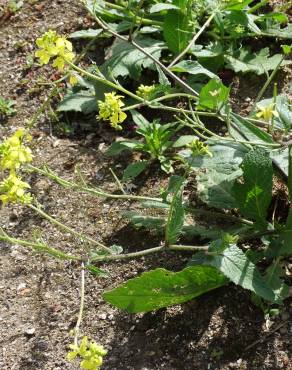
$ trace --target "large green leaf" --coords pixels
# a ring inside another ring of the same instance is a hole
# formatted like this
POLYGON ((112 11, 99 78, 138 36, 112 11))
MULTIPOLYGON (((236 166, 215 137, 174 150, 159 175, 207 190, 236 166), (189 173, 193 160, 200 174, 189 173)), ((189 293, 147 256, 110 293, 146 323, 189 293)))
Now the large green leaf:
POLYGON ((231 174, 238 169, 247 151, 246 147, 240 144, 234 143, 226 144, 224 142, 214 145, 210 145, 209 148, 213 156, 192 156, 192 152, 189 150, 184 150, 180 151, 180 155, 184 158, 193 169, 213 169, 220 173, 227 174, 231 174))
MULTIPOLYGON (((269 55, 269 49, 265 48, 261 49, 258 53, 253 53, 247 48, 242 47, 236 51, 230 51, 226 53, 224 57, 227 64, 227 68, 234 70, 236 73, 241 72, 243 73, 252 72, 256 73, 258 75, 264 74, 267 72, 276 68, 282 59, 282 54, 276 54, 271 57, 269 55)), ((283 62, 282 65, 289 63, 287 62, 283 62)))
POLYGON ((267 210, 271 201, 272 195, 272 187, 273 169, 272 162, 267 152, 259 147, 249 151, 244 158, 241 167, 243 171, 243 182, 238 182, 234 184, 233 193, 242 214, 246 217, 253 219, 259 224, 265 224, 266 222, 267 210))
POLYGON ((235 180, 241 175, 241 171, 239 169, 231 174, 225 174, 221 172, 217 172, 216 170, 207 168, 204 172, 199 172, 196 177, 197 183, 197 189, 200 199, 206 203, 210 206, 215 207, 221 209, 225 209, 236 208, 237 204, 234 196, 232 191, 234 184, 235 180))
POLYGON ((103 294, 105 300, 118 308, 126 310, 131 313, 146 312, 168 306, 185 302, 212 290, 224 285, 228 282, 224 275, 212 267, 206 266, 193 266, 185 269, 179 272, 173 272, 160 268, 144 273, 139 277, 129 280, 120 286, 110 291, 103 294))
MULTIPOLYGON (((103 74, 115 77, 122 76, 128 76, 128 75, 134 79, 138 79, 141 73, 143 68, 154 68, 155 65, 153 61, 142 52, 137 49, 132 45, 130 43, 117 40, 111 48, 111 56, 100 68, 103 74)), ((140 39, 138 37, 135 41, 149 54, 159 60, 162 51, 165 46, 163 42, 153 39, 144 37, 140 39)))
POLYGON ((209 147, 214 157, 204 156, 200 156, 192 157, 191 152, 192 151, 186 150, 181 151, 180 154, 191 167, 198 170, 196 174, 198 196, 209 205, 221 209, 232 208, 236 207, 236 204, 232 189, 234 182, 241 174, 240 165, 246 152, 246 148, 238 144, 230 144, 228 145, 221 143, 209 147))
POLYGON ((180 11, 172 9, 168 11, 164 19, 163 30, 163 35, 169 49, 174 53, 178 53, 185 49, 189 42, 192 37, 192 30, 190 26, 190 16, 180 11))
POLYGON ((272 289, 268 285, 266 281, 262 276, 255 265, 248 259, 241 249, 234 244, 231 245, 222 251, 222 241, 218 239, 218 241, 211 243, 210 250, 214 255, 207 255, 200 252, 195 255, 194 256, 189 263, 189 265, 201 265, 203 264, 215 267, 220 271, 234 283, 241 286, 246 289, 250 290, 259 296, 269 301, 273 302, 275 299, 275 295, 272 289))

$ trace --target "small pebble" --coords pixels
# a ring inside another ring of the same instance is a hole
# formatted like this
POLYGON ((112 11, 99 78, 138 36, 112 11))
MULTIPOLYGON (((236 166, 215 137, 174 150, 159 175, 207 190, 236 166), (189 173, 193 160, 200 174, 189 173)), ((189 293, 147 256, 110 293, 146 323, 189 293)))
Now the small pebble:
POLYGON ((35 331, 35 327, 34 329, 33 327, 28 329, 25 331, 26 334, 30 336, 34 335, 35 331))

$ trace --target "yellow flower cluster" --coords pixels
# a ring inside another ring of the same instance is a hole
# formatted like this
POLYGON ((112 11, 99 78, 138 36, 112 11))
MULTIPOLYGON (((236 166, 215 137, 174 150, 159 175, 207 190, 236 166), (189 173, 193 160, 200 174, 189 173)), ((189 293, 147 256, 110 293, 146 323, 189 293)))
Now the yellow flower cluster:
POLYGON ((68 41, 65 37, 61 37, 54 31, 50 30, 45 33, 42 37, 37 39, 36 43, 39 48, 40 49, 35 52, 35 56, 39 59, 41 65, 47 64, 50 62, 51 58, 55 58, 53 63, 53 67, 57 68, 59 71, 63 71, 65 66, 66 62, 72 62, 75 56, 75 55, 72 51, 72 43, 68 41))
POLYGON ((0 146, 0 157, 1 155, 0 167, 4 169, 10 170, 15 172, 16 169, 20 168, 21 165, 32 161, 32 153, 30 149, 24 145, 24 139, 30 140, 30 137, 26 134, 24 129, 20 128, 14 134, 14 135, 5 140, 0 146))
POLYGON ((26 204, 31 202, 31 197, 30 193, 26 193, 26 189, 30 188, 29 184, 21 180, 21 179, 17 174, 17 172, 23 164, 31 162, 33 157, 30 148, 24 145, 24 141, 31 139, 24 129, 19 129, 10 137, 0 144, 0 167, 4 170, 8 170, 10 175, 0 183, 0 199, 4 205, 8 203, 21 203, 26 204))
POLYGON ((121 123, 126 119, 127 115, 123 112, 121 108, 125 105, 124 104, 121 99, 124 96, 116 95, 115 91, 110 93, 105 93, 105 100, 103 101, 98 101, 99 114, 97 118, 110 121, 110 125, 117 130, 122 130, 122 126, 118 124, 121 123))
POLYGON ((102 364, 103 358, 107 353, 103 346, 99 345, 94 342, 88 342, 87 336, 84 336, 79 346, 75 344, 72 344, 69 346, 72 351, 67 354, 67 358, 69 361, 73 360, 78 356, 82 358, 80 365, 81 368, 87 370, 98 370, 102 364))
POLYGON ((138 88, 136 92, 136 94, 146 100, 150 100, 154 97, 154 93, 156 88, 155 85, 151 85, 149 86, 141 84, 138 88))
POLYGON ((29 184, 21 180, 22 179, 15 174, 11 173, 10 174, 10 175, 0 183, 0 199, 4 205, 8 203, 21 203, 26 204, 30 203, 32 199, 30 193, 26 193, 26 189, 30 188, 29 184))
POLYGON ((213 156, 213 155, 209 150, 208 146, 204 144, 204 143, 197 139, 188 144, 187 147, 188 148, 192 151, 192 155, 195 156, 202 156, 207 155, 211 157, 213 156))

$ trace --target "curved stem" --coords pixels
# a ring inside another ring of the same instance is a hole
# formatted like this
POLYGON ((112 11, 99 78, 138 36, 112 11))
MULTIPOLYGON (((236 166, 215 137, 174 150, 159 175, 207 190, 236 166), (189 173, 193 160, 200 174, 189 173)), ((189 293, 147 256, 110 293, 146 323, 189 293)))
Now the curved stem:
POLYGON ((51 223, 63 230, 75 236, 84 241, 84 240, 94 245, 108 253, 111 254, 113 253, 112 250, 101 243, 95 240, 90 237, 79 232, 65 225, 42 210, 38 207, 36 207, 31 204, 26 205, 30 208, 35 212, 41 216, 46 219, 51 223))

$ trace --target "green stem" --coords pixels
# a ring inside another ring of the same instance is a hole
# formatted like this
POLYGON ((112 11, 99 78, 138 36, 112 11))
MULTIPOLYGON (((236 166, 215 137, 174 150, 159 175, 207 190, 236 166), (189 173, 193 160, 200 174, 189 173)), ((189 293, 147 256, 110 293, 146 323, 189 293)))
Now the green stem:
POLYGON ((280 61, 276 67, 269 76, 266 81, 256 98, 250 113, 250 115, 252 115, 256 109, 256 106, 257 104, 261 99, 265 93, 270 84, 278 71, 285 58, 285 55, 283 55, 280 61))
POLYGON ((247 10, 247 13, 251 14, 252 13, 253 13, 259 9, 269 3, 267 2, 270 0, 263 0, 259 2, 259 3, 247 10))
POLYGON ((6 242, 8 242, 12 244, 16 244, 28 247, 39 253, 45 253, 56 258, 64 260, 72 260, 79 261, 83 259, 81 257, 67 254, 59 250, 49 246, 43 243, 38 243, 30 241, 26 241, 21 239, 15 238, 8 236, 5 232, 5 235, 0 235, 0 240, 6 242))
POLYGON ((194 36, 185 49, 169 64, 168 68, 170 68, 178 62, 190 49, 195 43, 201 35, 210 24, 213 19, 215 16, 218 10, 218 7, 209 17, 199 30, 194 36))
MULTIPOLYGON (((154 25, 163 26, 163 22, 158 21, 151 19, 146 18, 144 17, 140 17, 139 15, 138 21, 139 19, 139 23, 141 23, 145 25, 154 25)), ((106 5, 111 8, 114 9, 122 11, 125 11, 125 8, 122 6, 108 2, 104 2, 105 4, 106 5)), ((128 13, 133 17, 134 15, 133 11, 128 13)))
POLYGON ((123 194, 127 194, 126 193, 120 181, 113 170, 111 169, 113 168, 109 168, 110 171, 116 182, 118 186, 118 187, 123 194))
MULTIPOLYGON (((149 101, 148 100, 144 100, 143 102, 131 105, 132 106, 128 106, 122 109, 124 111, 133 110, 131 109, 136 109, 140 108, 144 106, 148 106, 152 108, 151 104, 158 102, 169 99, 172 99, 177 97, 181 98, 185 97, 186 98, 192 99, 196 99, 198 98, 194 96, 189 94, 183 93, 174 93, 172 94, 168 94, 154 99, 149 101)), ((164 110, 164 106, 160 108, 164 110)), ((180 111, 179 108, 178 111, 180 111)))
POLYGON ((157 65, 161 68, 163 72, 169 76, 178 84, 185 90, 192 94, 198 97, 198 93, 190 86, 186 83, 179 77, 176 75, 170 70, 162 63, 151 54, 146 51, 144 47, 139 45, 138 43, 133 40, 129 40, 128 38, 121 35, 109 27, 109 25, 105 22, 99 18, 97 16, 95 12, 91 9, 87 7, 87 9, 92 15, 95 19, 98 25, 106 32, 108 32, 113 36, 125 42, 129 43, 141 52, 150 59, 157 65))
POLYGON ((144 102, 144 99, 129 91, 120 85, 118 85, 106 79, 93 74, 85 70, 70 62, 67 63, 75 70, 81 74, 86 76, 105 85, 122 92, 123 93, 139 101, 144 102))
POLYGON ((113 194, 105 192, 99 189, 96 189, 76 184, 76 183, 65 180, 60 177, 51 171, 43 170, 31 165, 27 165, 27 169, 45 176, 55 181, 61 185, 65 187, 86 192, 93 195, 105 197, 105 198, 118 199, 144 201, 148 201, 163 202, 161 198, 157 198, 144 196, 140 196, 124 194, 113 194))
POLYGON ((50 103, 51 99, 57 94, 58 88, 56 85, 52 90, 48 97, 46 98, 39 108, 35 113, 32 118, 28 121, 26 125, 28 129, 30 129, 35 126, 40 116, 46 109, 50 103))
POLYGON ((199 251, 206 251, 208 248, 208 246, 193 246, 175 245, 171 245, 166 248, 165 246, 161 246, 148 249, 136 252, 128 253, 129 254, 113 255, 101 256, 95 257, 90 260, 92 262, 116 261, 118 261, 136 258, 159 252, 166 252, 170 250, 177 251, 190 251, 194 252, 199 251))
POLYGON ((77 237, 82 241, 86 241, 94 245, 108 253, 113 254, 112 250, 101 243, 93 239, 88 236, 81 233, 65 225, 42 210, 38 207, 33 206, 35 205, 29 204, 28 207, 30 208, 38 214, 49 221, 51 223, 63 230, 77 237))
POLYGON ((80 293, 80 305, 78 317, 74 332, 74 343, 77 347, 78 343, 78 338, 83 315, 85 299, 85 274, 84 263, 82 263, 81 268, 81 274, 80 293))

